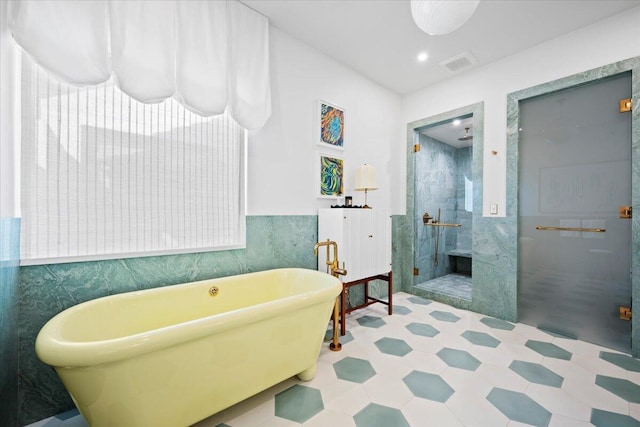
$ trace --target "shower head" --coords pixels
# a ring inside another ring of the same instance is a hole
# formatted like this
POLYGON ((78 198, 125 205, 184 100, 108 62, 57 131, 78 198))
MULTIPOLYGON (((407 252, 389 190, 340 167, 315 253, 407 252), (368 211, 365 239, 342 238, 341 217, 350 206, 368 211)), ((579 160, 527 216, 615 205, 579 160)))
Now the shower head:
POLYGON ((468 127, 466 127, 465 130, 465 135, 462 137, 458 138, 459 141, 467 141, 473 139, 473 136, 470 134, 469 133, 470 128, 468 127))

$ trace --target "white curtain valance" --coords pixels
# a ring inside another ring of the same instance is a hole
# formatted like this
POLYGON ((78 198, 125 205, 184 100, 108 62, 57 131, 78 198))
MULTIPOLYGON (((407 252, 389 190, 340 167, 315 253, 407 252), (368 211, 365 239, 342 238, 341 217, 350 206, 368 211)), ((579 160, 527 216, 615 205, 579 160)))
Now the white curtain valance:
POLYGON ((115 0, 44 0, 28 1, 12 1, 10 27, 15 41, 44 68, 65 82, 75 85, 96 85, 106 81, 113 76, 117 85, 124 93, 141 102, 154 103, 173 97, 190 110, 203 116, 220 115, 226 110, 244 129, 257 129, 263 126, 271 113, 269 66, 268 19, 235 0, 214 1, 146 0, 119 1, 115 0))

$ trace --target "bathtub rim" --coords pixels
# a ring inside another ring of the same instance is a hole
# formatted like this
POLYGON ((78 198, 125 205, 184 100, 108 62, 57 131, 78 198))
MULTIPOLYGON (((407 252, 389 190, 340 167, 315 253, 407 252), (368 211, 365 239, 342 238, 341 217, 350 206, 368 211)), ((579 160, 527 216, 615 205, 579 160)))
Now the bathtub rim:
POLYGON ((300 268, 280 268, 270 270, 184 283, 157 288, 126 292, 105 296, 80 303, 64 310, 46 322, 37 335, 35 345, 36 353, 41 361, 56 368, 88 367, 120 361, 203 338, 210 335, 271 318, 286 310, 300 310, 338 296, 343 288, 339 279, 315 270, 300 268), (240 276, 248 277, 276 272, 303 271, 307 276, 321 277, 327 284, 321 288, 238 309, 122 337, 96 341, 74 342, 62 338, 61 333, 63 322, 77 311, 85 309, 106 299, 116 300, 135 297, 140 294, 156 291, 160 292, 184 285, 212 284, 240 276))

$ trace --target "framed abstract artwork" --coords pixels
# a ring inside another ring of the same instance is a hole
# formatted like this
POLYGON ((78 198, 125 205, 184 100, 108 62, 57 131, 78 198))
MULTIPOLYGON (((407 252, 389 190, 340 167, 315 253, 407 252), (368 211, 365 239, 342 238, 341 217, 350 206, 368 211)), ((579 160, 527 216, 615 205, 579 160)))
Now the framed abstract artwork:
POLYGON ((343 150, 344 146, 345 135, 344 131, 345 127, 345 110, 342 108, 319 99, 318 104, 319 132, 319 139, 318 144, 326 148, 333 148, 343 150))
POLYGON ((324 154, 319 154, 317 162, 318 190, 318 197, 323 198, 336 198, 344 196, 344 159, 332 155, 324 154))

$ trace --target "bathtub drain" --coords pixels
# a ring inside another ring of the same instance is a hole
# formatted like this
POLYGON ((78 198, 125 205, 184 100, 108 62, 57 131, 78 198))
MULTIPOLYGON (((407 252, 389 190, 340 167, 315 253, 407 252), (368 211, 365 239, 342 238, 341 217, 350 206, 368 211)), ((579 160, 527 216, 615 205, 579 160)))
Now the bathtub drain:
POLYGON ((217 295, 219 292, 219 288, 215 286, 212 286, 209 290, 209 295, 213 297, 217 295))

